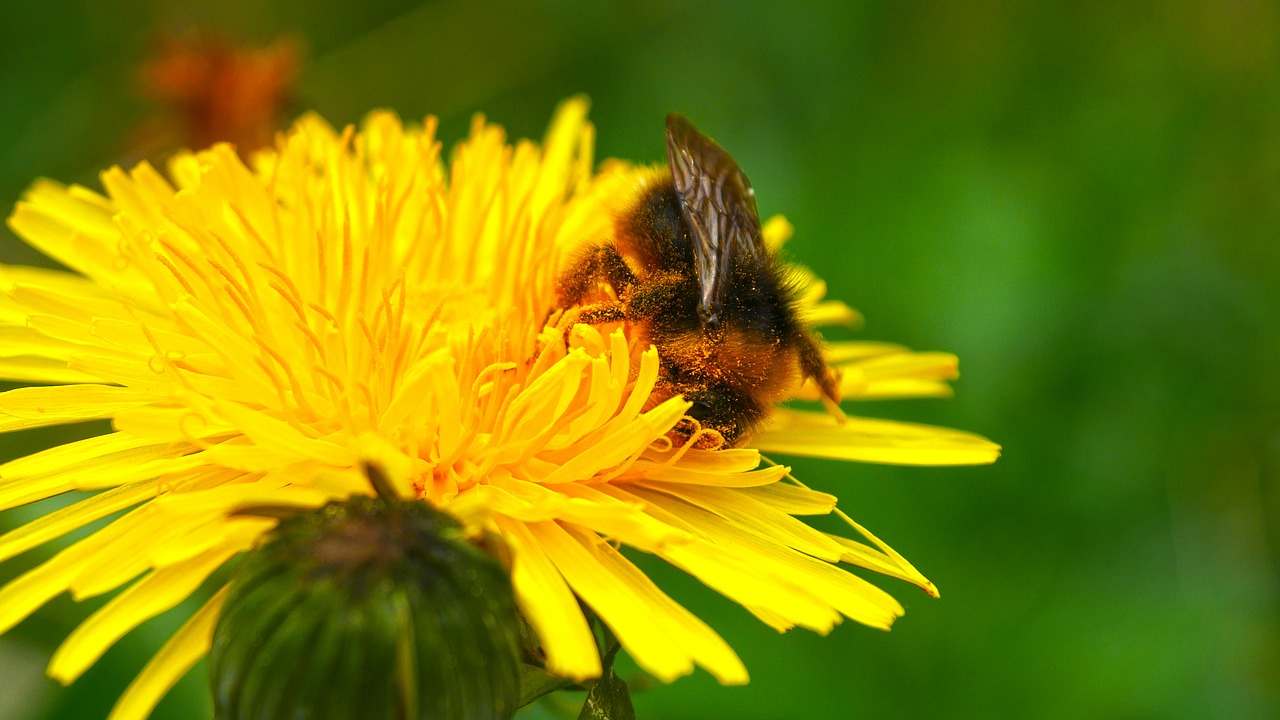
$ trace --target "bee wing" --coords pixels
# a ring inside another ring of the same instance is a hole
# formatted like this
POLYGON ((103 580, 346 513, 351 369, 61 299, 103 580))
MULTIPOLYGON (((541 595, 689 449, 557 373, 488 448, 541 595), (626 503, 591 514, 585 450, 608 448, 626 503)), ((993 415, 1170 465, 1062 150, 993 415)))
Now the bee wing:
POLYGON ((668 159, 675 187, 681 198, 683 213, 693 232, 695 256, 701 291, 699 311, 703 322, 713 324, 717 321, 734 258, 740 255, 761 262, 766 256, 754 192, 748 179, 736 162, 716 143, 698 130, 683 116, 673 113, 667 119, 668 159))

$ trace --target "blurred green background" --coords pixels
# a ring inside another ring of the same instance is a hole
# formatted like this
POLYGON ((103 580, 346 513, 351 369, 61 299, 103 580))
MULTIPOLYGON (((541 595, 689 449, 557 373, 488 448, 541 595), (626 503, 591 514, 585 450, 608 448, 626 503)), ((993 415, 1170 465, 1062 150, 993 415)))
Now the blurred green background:
MULTIPOLYGON (((832 293, 861 309, 869 320, 858 336, 959 353, 963 372, 955 400, 879 403, 854 411, 969 429, 1004 444, 1004 457, 992 467, 941 470, 796 461, 798 477, 841 496, 843 508, 910 558, 943 592, 938 601, 905 584, 884 583, 909 609, 891 634, 846 624, 824 639, 801 631, 779 636, 694 581, 650 563, 661 584, 720 631, 740 653, 754 676, 746 688, 721 688, 705 674, 637 693, 639 718, 1280 718, 1280 379, 1280 8, 1269 2, 1024 3, 1012 0, 834 3, 553 2, 226 1, 211 7, 139 0, 109 3, 7 0, 0 13, 0 204, 8 208, 37 175, 94 185, 96 172, 122 158, 122 142, 156 107, 138 96, 136 70, 161 34, 202 27, 254 45, 291 33, 307 48, 293 107, 315 109, 335 124, 358 121, 369 108, 391 107, 410 120, 437 113, 447 143, 462 136, 473 112, 483 111, 517 136, 539 137, 556 102, 579 91, 592 97, 599 156, 663 161, 662 118, 679 109, 728 147, 753 178, 764 214, 784 212, 798 229, 789 252, 827 277, 832 293)), ((143 626, 76 684, 64 690, 42 675, 55 644, 96 605, 62 599, 0 639, 0 718, 102 718, 119 692, 191 607, 143 626)), ((199 671, 169 695, 156 719, 209 717, 199 671)), ((47 430, 0 439, 6 459, 69 435, 47 430)), ((4 580, 50 555, 44 548, 0 566, 4 580)), ((5 230, 0 260, 38 261, 5 230)), ((37 506, 0 515, 8 528, 43 511, 37 506)))

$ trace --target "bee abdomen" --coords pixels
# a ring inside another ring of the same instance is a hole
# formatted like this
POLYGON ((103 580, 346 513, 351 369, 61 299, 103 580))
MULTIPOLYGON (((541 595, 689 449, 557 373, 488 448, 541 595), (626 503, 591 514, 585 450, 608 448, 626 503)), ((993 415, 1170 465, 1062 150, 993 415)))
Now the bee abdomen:
POLYGON ((766 404, 782 398, 801 377, 797 354, 791 345, 782 341, 762 338, 747 328, 729 327, 714 336, 695 330, 671 337, 658 344, 664 363, 679 369, 678 375, 697 379, 708 384, 722 385, 758 397, 766 404))
POLYGON ((673 389, 679 392, 691 405, 687 415, 698 423, 703 429, 712 430, 720 434, 726 446, 733 446, 767 416, 769 405, 760 402, 758 398, 747 392, 741 392, 729 387, 716 385, 677 385, 673 389))

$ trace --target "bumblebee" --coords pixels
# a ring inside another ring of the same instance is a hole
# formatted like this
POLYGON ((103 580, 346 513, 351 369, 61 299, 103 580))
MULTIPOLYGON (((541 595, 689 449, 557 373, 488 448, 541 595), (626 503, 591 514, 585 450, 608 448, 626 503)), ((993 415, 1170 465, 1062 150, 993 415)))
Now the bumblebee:
POLYGON ((615 219, 614 240, 586 250, 559 276, 558 307, 565 310, 581 305, 575 321, 588 324, 622 322, 658 350, 662 371, 652 399, 659 402, 679 393, 692 404, 686 421, 673 430, 674 440, 687 442, 700 428, 716 431, 724 443, 709 433, 698 434, 698 446, 731 446, 742 443, 776 403, 804 378, 811 378, 828 404, 839 403, 838 380, 823 358, 817 337, 799 320, 796 308, 797 289, 784 263, 764 245, 754 191, 745 174, 727 152, 678 113, 666 118, 668 168, 642 183, 633 202, 615 219), (602 282, 613 290, 606 300, 591 302, 602 282))

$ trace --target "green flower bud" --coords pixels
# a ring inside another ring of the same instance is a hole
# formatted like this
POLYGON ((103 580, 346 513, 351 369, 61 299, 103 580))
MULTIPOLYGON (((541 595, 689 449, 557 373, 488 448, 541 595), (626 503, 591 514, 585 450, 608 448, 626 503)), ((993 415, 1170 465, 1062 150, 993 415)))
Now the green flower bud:
POLYGON ((364 497, 354 498, 286 519, 247 558, 234 579, 214 635, 210 658, 215 709, 217 720, 483 720, 513 717, 520 697, 519 620, 508 574, 493 558, 462 538, 457 522, 422 502, 364 497))

